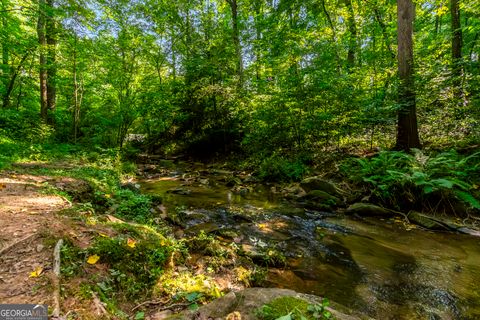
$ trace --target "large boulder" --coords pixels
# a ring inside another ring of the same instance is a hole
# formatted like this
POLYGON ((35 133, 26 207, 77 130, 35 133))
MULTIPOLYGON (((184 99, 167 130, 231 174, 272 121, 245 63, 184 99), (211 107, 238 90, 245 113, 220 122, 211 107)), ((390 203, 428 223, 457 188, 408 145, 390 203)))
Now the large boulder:
POLYGON ((392 211, 388 209, 375 205, 368 203, 355 203, 348 207, 345 212, 350 215, 369 216, 375 216, 390 217, 396 214, 392 211))
MULTIPOLYGON (((231 292, 223 297, 216 300, 202 307, 196 311, 185 311, 180 314, 167 318, 170 319, 196 319, 200 320, 215 319, 230 319, 235 317, 244 320, 255 320, 259 319, 255 315, 257 309, 274 300, 281 297, 291 297, 303 300, 309 303, 317 303, 321 301, 321 297, 305 294, 301 294, 291 290, 272 288, 250 288, 237 292, 231 292)), ((333 308, 328 308, 335 318, 339 320, 359 320, 360 318, 337 311, 334 306, 333 308)))
POLYGON ((340 189, 333 183, 322 178, 318 177, 311 177, 304 179, 300 184, 301 188, 307 192, 307 193, 313 190, 319 190, 327 193, 337 197, 341 197, 342 193, 340 189))

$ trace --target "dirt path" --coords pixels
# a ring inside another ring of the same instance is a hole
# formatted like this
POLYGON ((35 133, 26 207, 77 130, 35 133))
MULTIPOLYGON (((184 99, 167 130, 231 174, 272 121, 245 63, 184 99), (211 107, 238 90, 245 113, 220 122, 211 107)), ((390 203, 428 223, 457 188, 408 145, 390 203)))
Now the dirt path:
POLYGON ((45 243, 50 239, 60 238, 68 229, 69 222, 57 214, 61 210, 69 207, 70 203, 59 196, 49 195, 42 192, 42 184, 47 181, 47 177, 3 173, 0 177, 0 224, 1 228, 0 239, 0 303, 43 303, 51 305, 52 297, 51 277, 52 273, 53 253, 51 246, 45 243), (31 273, 36 270, 42 277, 31 273))

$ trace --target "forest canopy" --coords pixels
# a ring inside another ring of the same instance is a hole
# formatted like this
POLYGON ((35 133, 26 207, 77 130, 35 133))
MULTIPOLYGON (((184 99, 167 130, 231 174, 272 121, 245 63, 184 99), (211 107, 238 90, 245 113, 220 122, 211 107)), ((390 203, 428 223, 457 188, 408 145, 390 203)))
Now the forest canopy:
POLYGON ((0 67, 0 132, 5 138, 36 142, 54 141, 99 146, 105 148, 122 147, 128 137, 142 140, 145 151, 166 154, 185 152, 202 157, 234 152, 260 158, 285 157, 292 161, 305 161, 325 151, 380 147, 399 149, 460 146, 478 142, 479 135, 480 29, 480 3, 476 1, 442 0, 426 1, 392 0, 138 0, 134 1, 118 0, 2 0, 0 10, 0 45, 2 56, 0 67), (412 139, 401 135, 416 135, 417 118, 419 135, 412 139))

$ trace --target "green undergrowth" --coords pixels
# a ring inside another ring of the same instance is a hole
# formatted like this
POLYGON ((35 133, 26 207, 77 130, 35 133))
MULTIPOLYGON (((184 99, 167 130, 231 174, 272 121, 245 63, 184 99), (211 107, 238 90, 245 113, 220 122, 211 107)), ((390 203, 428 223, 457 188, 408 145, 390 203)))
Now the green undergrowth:
POLYGON ((418 150, 414 150, 411 155, 403 152, 384 151, 371 158, 356 158, 345 161, 342 166, 342 171, 346 178, 369 191, 371 198, 386 205, 400 209, 421 209, 433 211, 455 209, 455 202, 461 202, 470 210, 480 210, 480 151, 469 155, 460 154, 453 150, 435 154, 427 154, 418 150))

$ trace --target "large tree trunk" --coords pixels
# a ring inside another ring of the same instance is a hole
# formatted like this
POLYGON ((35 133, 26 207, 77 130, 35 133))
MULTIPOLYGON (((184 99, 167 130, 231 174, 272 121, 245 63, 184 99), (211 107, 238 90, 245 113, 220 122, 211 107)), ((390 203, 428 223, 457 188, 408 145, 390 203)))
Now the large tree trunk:
POLYGON ((47 44, 45 34, 45 0, 39 0, 39 8, 37 26, 37 32, 39 44, 39 64, 40 98, 40 114, 43 121, 47 122, 48 113, 47 100, 47 69, 46 52, 45 54, 47 44))
POLYGON ((398 69, 400 81, 399 92, 399 103, 397 133, 396 149, 407 151, 412 148, 421 148, 418 131, 416 109, 416 99, 414 77, 413 39, 413 23, 415 15, 415 8, 412 0, 397 0, 398 27, 398 69))
POLYGON ((45 27, 45 33, 48 51, 47 49, 47 104, 48 114, 47 119, 48 123, 53 124, 54 120, 53 115, 56 108, 56 28, 55 24, 53 0, 47 0, 47 17, 45 27))
POLYGON ((243 61, 241 44, 240 39, 240 33, 238 23, 238 5, 237 0, 227 0, 228 4, 230 5, 232 17, 233 40, 235 48, 237 63, 236 69, 238 78, 238 82, 240 89, 243 85, 243 61))
POLYGON ((461 83, 462 71, 462 32, 461 25, 459 4, 459 0, 451 0, 451 18, 452 40, 452 75, 454 91, 454 98, 460 100, 462 95, 461 83))

